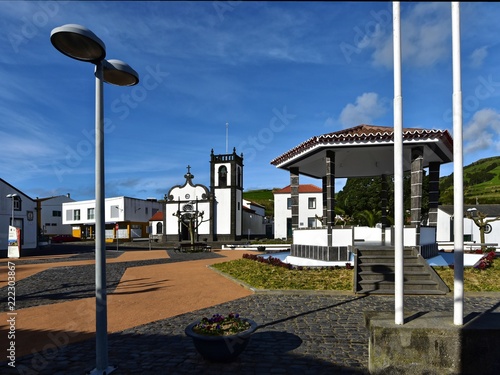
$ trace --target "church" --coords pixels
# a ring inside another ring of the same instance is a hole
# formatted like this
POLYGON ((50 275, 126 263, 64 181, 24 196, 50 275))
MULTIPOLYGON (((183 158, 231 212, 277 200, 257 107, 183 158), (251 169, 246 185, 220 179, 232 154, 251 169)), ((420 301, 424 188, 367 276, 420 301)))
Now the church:
POLYGON ((243 155, 237 155, 235 148, 231 154, 215 154, 212 148, 210 156, 210 186, 193 183, 194 176, 191 172, 191 167, 187 166, 187 172, 184 176, 185 180, 182 185, 173 186, 165 196, 165 213, 159 212, 150 220, 152 234, 156 237, 162 236, 167 242, 188 241, 192 238, 197 242, 201 241, 218 242, 228 242, 265 237, 271 225, 266 218, 264 207, 255 203, 243 199, 243 155))

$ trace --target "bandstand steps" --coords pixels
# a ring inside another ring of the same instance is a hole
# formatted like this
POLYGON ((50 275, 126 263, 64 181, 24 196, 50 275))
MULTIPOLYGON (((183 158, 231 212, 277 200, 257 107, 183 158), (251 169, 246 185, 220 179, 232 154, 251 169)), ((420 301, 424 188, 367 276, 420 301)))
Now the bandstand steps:
MULTIPOLYGON (((395 271, 394 248, 389 247, 385 248, 359 248, 355 250, 357 255, 355 262, 356 279, 355 292, 359 294, 394 294, 395 284, 395 271)), ((440 295, 448 293, 449 289, 435 272, 421 256, 413 248, 405 248, 403 256, 404 258, 404 264, 403 268, 404 282, 403 286, 405 294, 422 295, 440 295)))

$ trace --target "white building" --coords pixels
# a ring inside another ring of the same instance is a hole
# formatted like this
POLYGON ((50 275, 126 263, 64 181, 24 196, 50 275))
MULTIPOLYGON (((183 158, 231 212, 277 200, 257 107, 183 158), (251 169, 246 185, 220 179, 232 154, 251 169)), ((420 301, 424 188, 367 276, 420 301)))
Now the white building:
MULTIPOLYGON (((301 184, 299 187, 299 216, 298 220, 299 224, 299 228, 315 228, 323 226, 317 217, 323 217, 322 189, 312 184, 301 184)), ((274 238, 292 238, 292 209, 291 187, 289 184, 287 187, 274 191, 274 238)))
POLYGON ((188 165, 188 172, 184 175, 185 181, 182 185, 173 186, 165 196, 166 200, 165 215, 162 219, 164 225, 159 225, 160 216, 150 219, 153 235, 159 235, 159 228, 165 228, 165 237, 167 241, 190 241, 190 227, 196 241, 237 241, 248 238, 265 237, 267 233, 273 233, 265 216, 264 207, 243 199, 243 155, 237 155, 234 148, 232 153, 215 155, 212 149, 210 157, 210 182, 209 186, 193 183, 194 176, 191 172, 188 165))
POLYGON ((265 207, 258 204, 244 199, 243 202, 243 218, 242 222, 244 235, 246 230, 246 235, 249 240, 256 237, 271 237, 273 228, 271 221, 266 218, 265 211, 265 207))
MULTIPOLYGON (((474 215, 480 212, 486 215, 486 219, 490 227, 485 233, 485 243, 494 243, 500 245, 500 220, 493 221, 493 219, 500 217, 500 204, 480 205, 464 205, 464 216, 468 211, 474 215)), ((454 205, 440 205, 438 207, 437 241, 440 245, 454 241, 454 205)), ((481 243, 480 230, 473 220, 466 217, 463 220, 463 226, 464 240, 467 243, 481 243)))
MULTIPOLYGON (((130 240, 134 238, 144 238, 148 237, 148 233, 149 219, 159 211, 162 210, 162 204, 154 199, 143 200, 124 196, 105 199, 106 242, 111 242, 115 239, 130 240)), ((62 221, 64 225, 71 225, 73 236, 85 239, 93 239, 95 234, 95 200, 86 200, 63 203, 62 221)))
POLYGON ((36 201, 2 179, 0 179, 0 250, 7 250, 8 244, 8 234, 9 224, 21 229, 21 257, 22 255, 22 249, 33 249, 37 248, 37 217, 36 213, 37 205, 36 201))
POLYGON ((66 195, 62 195, 45 198, 37 198, 38 209, 37 214, 39 230, 39 233, 45 236, 51 237, 56 235, 65 234, 72 234, 72 227, 68 225, 63 225, 62 218, 63 203, 74 202, 75 200, 71 198, 69 194, 66 195))

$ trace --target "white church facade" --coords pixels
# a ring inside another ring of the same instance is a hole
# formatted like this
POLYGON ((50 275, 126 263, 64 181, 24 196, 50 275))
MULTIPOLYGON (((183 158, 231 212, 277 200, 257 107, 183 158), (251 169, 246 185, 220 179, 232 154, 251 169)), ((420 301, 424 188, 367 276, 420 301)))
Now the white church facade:
POLYGON ((165 215, 153 219, 150 223, 153 235, 158 237, 162 234, 167 242, 188 241, 194 236, 194 241, 227 242, 265 236, 268 223, 263 208, 243 199, 243 155, 238 155, 234 148, 232 154, 214 154, 212 149, 210 156, 210 182, 209 186, 193 183, 194 176, 189 165, 187 173, 184 175, 185 181, 182 185, 173 186, 165 196, 165 215), (159 224, 161 219, 164 225, 159 224), (160 233, 165 228, 165 233, 160 233))

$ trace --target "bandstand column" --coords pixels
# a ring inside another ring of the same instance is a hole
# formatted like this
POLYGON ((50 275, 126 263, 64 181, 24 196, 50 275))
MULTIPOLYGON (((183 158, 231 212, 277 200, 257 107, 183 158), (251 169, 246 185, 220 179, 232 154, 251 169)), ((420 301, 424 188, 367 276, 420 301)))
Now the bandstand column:
POLYGON ((421 217, 422 205, 423 183, 423 147, 416 147, 411 150, 411 221, 412 227, 417 228, 416 233, 416 242, 417 246, 420 245, 420 233, 421 217))
POLYGON ((437 227, 437 218, 439 199, 439 189, 440 167, 440 163, 436 162, 430 162, 429 165, 429 226, 437 227))
POLYGON ((291 204, 292 226, 292 230, 299 228, 299 168, 295 167, 290 168, 290 176, 291 198, 291 204))
POLYGON ((326 203, 326 219, 327 231, 328 235, 327 242, 328 246, 332 246, 333 242, 332 228, 333 228, 335 221, 335 152, 329 150, 326 151, 325 164, 326 172, 324 184, 324 190, 323 192, 326 203))
POLYGON ((384 245, 386 244, 386 240, 385 235, 387 224, 387 217, 388 195, 388 189, 387 176, 385 175, 381 175, 381 194, 380 198, 381 202, 381 216, 382 232, 381 237, 383 246, 384 245))

